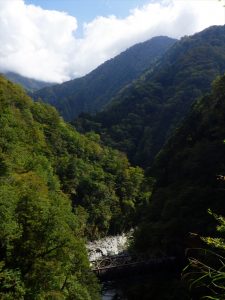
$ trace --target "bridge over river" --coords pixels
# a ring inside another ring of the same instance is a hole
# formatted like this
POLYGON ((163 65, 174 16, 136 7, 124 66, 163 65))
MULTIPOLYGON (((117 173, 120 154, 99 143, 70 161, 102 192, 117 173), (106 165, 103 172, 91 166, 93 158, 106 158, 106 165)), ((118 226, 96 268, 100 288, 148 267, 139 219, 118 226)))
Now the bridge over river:
POLYGON ((89 255, 89 259, 93 272, 102 280, 111 280, 126 276, 130 274, 136 275, 140 274, 144 274, 148 272, 164 270, 169 271, 176 269, 176 261, 174 257, 149 257, 142 255, 136 255, 129 253, 127 247, 128 243, 128 239, 131 233, 114 236, 109 236, 102 239, 97 240, 90 242, 86 245, 89 255))
POLYGON ((102 280, 111 280, 120 277, 127 276, 133 274, 137 275, 138 274, 145 274, 148 272, 163 270, 175 270, 177 265, 175 257, 162 257, 158 258, 154 257, 150 258, 145 256, 138 255, 122 254, 114 255, 110 256, 102 257, 94 261, 91 261, 91 267, 95 274, 102 280))

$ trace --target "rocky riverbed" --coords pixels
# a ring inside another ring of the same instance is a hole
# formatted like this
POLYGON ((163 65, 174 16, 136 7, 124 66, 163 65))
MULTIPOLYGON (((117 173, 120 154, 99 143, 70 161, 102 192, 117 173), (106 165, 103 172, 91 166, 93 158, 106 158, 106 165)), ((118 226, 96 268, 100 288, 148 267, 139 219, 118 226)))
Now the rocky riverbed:
POLYGON ((89 259, 90 261, 94 261, 99 259, 104 256, 117 255, 126 251, 128 246, 128 240, 131 235, 131 233, 124 233, 124 234, 113 236, 108 236, 104 238, 92 242, 88 242, 86 246, 88 251, 89 259))

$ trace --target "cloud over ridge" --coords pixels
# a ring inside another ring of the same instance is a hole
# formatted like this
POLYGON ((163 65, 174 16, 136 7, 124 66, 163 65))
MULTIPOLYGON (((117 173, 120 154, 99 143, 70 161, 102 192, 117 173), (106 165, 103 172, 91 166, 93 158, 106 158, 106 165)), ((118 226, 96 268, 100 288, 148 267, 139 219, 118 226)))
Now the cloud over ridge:
POLYGON ((78 27, 76 18, 64 12, 45 10, 37 6, 25 4, 24 0, 0 0, 0 71, 13 71, 25 76, 41 80, 56 82, 62 82, 78 76, 82 76, 89 72, 108 59, 113 57, 134 44, 158 35, 166 35, 177 38, 197 32, 211 25, 224 25, 224 11, 220 2, 215 0, 166 0, 150 3, 142 7, 132 10, 126 18, 120 19, 115 16, 99 17, 90 22, 83 25, 83 38, 76 38, 76 31, 78 27))

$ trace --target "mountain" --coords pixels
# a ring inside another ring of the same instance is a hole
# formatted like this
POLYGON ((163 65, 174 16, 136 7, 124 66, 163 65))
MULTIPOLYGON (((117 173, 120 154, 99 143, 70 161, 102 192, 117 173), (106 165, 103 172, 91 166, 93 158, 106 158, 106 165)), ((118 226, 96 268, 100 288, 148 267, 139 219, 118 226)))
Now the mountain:
POLYGON ((45 81, 40 81, 22 76, 16 73, 11 72, 7 72, 3 74, 3 75, 11 81, 15 83, 19 84, 28 91, 33 92, 37 90, 41 89, 45 87, 53 85, 53 83, 43 82, 45 81))
POLYGON ((157 249, 163 252, 177 254, 184 254, 184 248, 196 247, 195 241, 189 237, 191 232, 193 237, 206 236, 215 236, 215 219, 206 212, 209 208, 215 213, 221 215, 225 215, 225 208, 224 204, 225 194, 225 76, 215 80, 211 93, 198 100, 190 113, 180 128, 174 134, 160 153, 154 165, 155 175, 157 183, 154 189, 150 207, 146 215, 146 219, 139 232, 136 237, 137 246, 142 250, 153 251, 153 249, 157 249))
POLYGON ((1 218, 0 227, 0 299, 89 299, 95 300, 100 299, 98 286, 90 267, 84 245, 84 240, 122 231, 135 226, 139 216, 139 212, 148 202, 150 194, 143 172, 140 168, 132 167, 125 156, 117 151, 100 145, 98 136, 94 134, 84 136, 75 131, 73 127, 65 123, 54 108, 49 105, 38 102, 33 102, 26 94, 23 89, 0 76, 0 214, 1 218))
POLYGON ((49 88, 45 88, 33 94, 34 99, 40 98, 45 102, 49 103, 55 106, 63 117, 67 120, 73 120, 76 116, 82 112, 95 112, 100 110, 108 104, 111 99, 120 89, 134 80, 145 70, 151 68, 158 58, 162 56, 168 48, 174 44, 176 40, 166 37, 156 37, 145 42, 135 45, 114 58, 104 63, 96 69, 84 77, 72 80, 49 88))
POLYGON ((93 130, 101 134, 103 141, 109 145, 125 152, 133 163, 140 165, 145 168, 151 166, 153 160, 174 130, 178 127, 180 123, 187 114, 195 100, 205 92, 209 91, 211 82, 216 76, 225 72, 225 26, 214 26, 192 36, 183 38, 175 44, 168 50, 154 69, 148 71, 138 80, 131 85, 125 88, 119 93, 105 110, 93 116, 83 115, 74 122, 76 128, 82 132, 93 130))

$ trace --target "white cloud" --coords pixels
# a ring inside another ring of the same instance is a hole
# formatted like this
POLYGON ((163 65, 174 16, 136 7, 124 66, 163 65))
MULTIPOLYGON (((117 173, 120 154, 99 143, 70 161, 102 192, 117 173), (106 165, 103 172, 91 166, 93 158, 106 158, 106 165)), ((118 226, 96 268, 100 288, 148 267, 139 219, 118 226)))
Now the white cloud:
POLYGON ((76 38, 77 19, 62 12, 45 10, 33 5, 26 5, 23 0, 0 0, 0 70, 5 71, 13 71, 29 77, 49 81, 62 82, 76 76, 81 76, 89 72, 108 59, 118 54, 122 51, 136 43, 141 42, 154 36, 163 35, 179 38, 184 35, 188 35, 201 30, 211 25, 224 25, 224 10, 221 3, 217 0, 164 0, 148 4, 142 7, 132 10, 127 18, 120 19, 115 16, 98 17, 88 24, 84 24, 84 33, 83 38, 76 38))
POLYGON ((70 16, 65 13, 54 11, 48 11, 32 5, 27 5, 21 0, 0 0, 0 66, 1 70, 8 70, 16 72, 26 76, 44 80, 61 81, 68 79, 67 70, 70 64, 69 60, 71 55, 71 48, 74 48, 75 40, 73 34, 77 28, 77 23, 75 18, 70 16))

